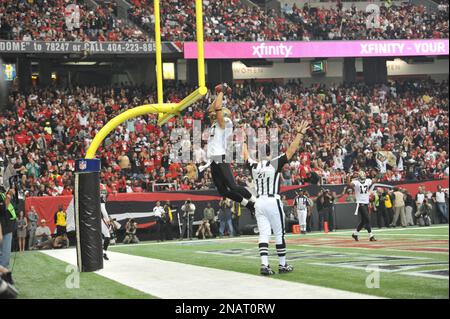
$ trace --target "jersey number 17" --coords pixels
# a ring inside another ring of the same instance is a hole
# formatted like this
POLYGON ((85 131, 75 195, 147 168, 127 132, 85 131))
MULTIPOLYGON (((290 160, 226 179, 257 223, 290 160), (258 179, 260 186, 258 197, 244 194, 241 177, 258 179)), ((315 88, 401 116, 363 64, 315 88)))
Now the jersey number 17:
POLYGON ((368 191, 369 187, 366 185, 361 185, 360 187, 360 191, 362 194, 366 194, 368 191))

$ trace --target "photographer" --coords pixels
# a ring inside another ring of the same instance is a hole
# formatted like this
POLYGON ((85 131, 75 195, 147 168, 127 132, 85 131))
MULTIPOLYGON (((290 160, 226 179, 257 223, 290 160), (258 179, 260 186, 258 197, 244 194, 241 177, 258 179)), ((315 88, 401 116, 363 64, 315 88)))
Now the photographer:
POLYGON ((372 202, 373 210, 376 214, 377 224, 380 229, 384 227, 390 227, 390 221, 387 210, 385 206, 385 197, 384 192, 382 188, 378 188, 374 194, 374 201, 372 202))
POLYGON ((405 197, 405 207, 406 221, 408 226, 414 226, 413 216, 414 204, 414 200, 411 194, 408 190, 404 189, 403 190, 405 197))
POLYGON ((317 202, 321 204, 317 206, 321 208, 319 211, 319 231, 323 230, 322 229, 323 222, 327 222, 328 224, 329 231, 333 231, 333 208, 335 197, 328 189, 325 189, 321 190, 317 199, 317 202))
POLYGON ((118 235, 118 231, 121 227, 120 223, 114 218, 111 218, 110 216, 110 226, 111 224, 110 231, 111 237, 110 241, 110 245, 115 245, 118 235))
POLYGON ((212 233, 211 233, 209 221, 207 219, 203 219, 196 233, 196 237, 200 239, 205 239, 206 237, 211 238, 213 237, 212 233))
POLYGON ((418 209, 418 210, 415 215, 417 222, 419 226, 430 226, 431 224, 431 219, 432 205, 428 202, 427 198, 423 199, 422 203, 418 209))
POLYGON ((187 230, 187 238, 192 239, 193 231, 193 224, 192 226, 195 211, 196 207, 195 206, 190 199, 187 199, 187 200, 184 205, 183 204, 181 208, 182 214, 182 223, 183 221, 182 229, 180 237, 180 239, 183 239, 186 232, 187 230))
POLYGON ((129 219, 129 220, 126 225, 126 233, 125 237, 123 241, 124 244, 135 243, 139 243, 139 240, 137 236, 136 237, 137 223, 133 220, 135 219, 129 219))
POLYGON ((212 232, 213 237, 216 237, 218 233, 217 227, 216 224, 216 218, 214 209, 211 204, 211 202, 208 202, 207 207, 204 208, 203 215, 203 219, 208 221, 210 226, 211 234, 212 232))
POLYGON ((218 218, 220 222, 220 227, 219 231, 221 237, 224 236, 224 232, 226 227, 228 228, 228 234, 229 236, 233 236, 232 214, 231 209, 231 201, 225 197, 223 197, 221 201, 219 203, 220 211, 218 217, 218 218))

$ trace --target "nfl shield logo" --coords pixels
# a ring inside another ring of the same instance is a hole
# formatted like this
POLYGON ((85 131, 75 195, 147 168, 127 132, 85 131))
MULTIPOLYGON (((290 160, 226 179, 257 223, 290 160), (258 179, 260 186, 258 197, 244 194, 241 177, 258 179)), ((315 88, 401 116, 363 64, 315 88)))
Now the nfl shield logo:
POLYGON ((79 169, 81 170, 85 170, 87 167, 87 162, 85 161, 80 161, 79 164, 79 169))

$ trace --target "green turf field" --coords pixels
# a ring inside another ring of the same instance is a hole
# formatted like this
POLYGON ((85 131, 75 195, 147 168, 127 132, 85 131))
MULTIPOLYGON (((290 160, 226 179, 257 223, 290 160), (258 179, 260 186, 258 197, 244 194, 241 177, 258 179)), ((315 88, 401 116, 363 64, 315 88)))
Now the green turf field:
MULTIPOLYGON (((361 233, 360 241, 356 242, 350 237, 351 231, 340 231, 326 234, 314 233, 304 235, 287 234, 288 262, 296 267, 294 273, 272 276, 276 279, 303 283, 390 298, 449 298, 448 267, 448 239, 449 231, 447 225, 439 225, 435 227, 376 230, 377 242, 369 242, 366 233, 361 233)), ((24 298, 151 298, 151 296, 95 274, 81 274, 80 289, 69 289, 65 287, 67 264, 38 252, 17 254, 14 271, 17 286, 24 298)), ((112 251, 133 255, 258 275, 259 269, 259 261, 256 237, 243 236, 216 240, 172 241, 161 243, 150 242, 137 245, 120 245, 112 247, 112 251)), ((271 244, 271 264, 276 269, 277 259, 271 244)))
POLYGON ((56 259, 35 251, 18 253, 12 257, 14 278, 16 287, 19 291, 19 298, 70 299, 75 298, 88 299, 93 298, 106 299, 111 298, 124 299, 131 299, 154 298, 154 297, 126 286, 103 277, 94 273, 81 273, 78 282, 73 275, 75 274, 74 267, 56 259))

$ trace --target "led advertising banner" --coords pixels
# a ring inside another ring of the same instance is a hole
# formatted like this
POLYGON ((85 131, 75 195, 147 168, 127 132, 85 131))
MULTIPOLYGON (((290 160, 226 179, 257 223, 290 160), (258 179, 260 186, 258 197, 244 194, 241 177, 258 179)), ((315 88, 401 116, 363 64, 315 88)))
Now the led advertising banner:
MULTIPOLYGON (((395 40, 373 41, 320 41, 296 42, 205 42, 205 59, 228 59, 287 58, 322 58, 345 57, 390 57, 413 56, 424 56, 449 55, 449 39, 433 39, 431 40, 395 40)), ((184 43, 184 55, 185 59, 197 59, 197 54, 196 45, 193 41, 184 43)))

